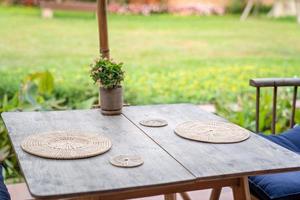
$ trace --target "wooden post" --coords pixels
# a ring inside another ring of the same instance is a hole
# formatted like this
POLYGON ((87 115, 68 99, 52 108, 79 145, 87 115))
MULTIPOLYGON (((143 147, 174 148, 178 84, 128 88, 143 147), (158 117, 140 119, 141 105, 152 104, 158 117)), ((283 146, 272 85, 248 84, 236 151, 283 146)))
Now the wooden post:
POLYGON ((106 0, 98 0, 97 5, 98 26, 99 34, 99 39, 100 53, 103 59, 104 58, 110 58, 109 51, 108 35, 107 22, 107 13, 106 4, 106 0))

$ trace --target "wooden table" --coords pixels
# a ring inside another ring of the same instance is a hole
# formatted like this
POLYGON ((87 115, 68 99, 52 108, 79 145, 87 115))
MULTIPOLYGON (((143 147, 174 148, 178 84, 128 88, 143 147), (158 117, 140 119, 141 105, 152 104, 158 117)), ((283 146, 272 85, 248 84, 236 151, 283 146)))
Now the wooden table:
POLYGON ((174 134, 174 128, 180 123, 191 120, 218 120, 223 121, 225 119, 199 109, 197 106, 188 104, 175 104, 173 105, 136 106, 125 107, 121 116, 103 116, 98 109, 90 110, 58 111, 44 112, 11 112, 2 114, 6 126, 30 192, 37 199, 81 198, 88 199, 125 199, 165 194, 165 199, 172 200, 176 198, 174 193, 200 189, 215 188, 212 198, 218 199, 219 188, 229 186, 233 188, 235 200, 250 199, 247 177, 253 175, 280 172, 300 170, 300 156, 254 134, 244 142, 232 144, 209 144, 184 139, 174 134), (110 151, 102 155, 91 158, 75 160, 54 160, 39 158, 21 151, 20 144, 24 138, 32 134, 56 130, 73 130, 85 132, 99 133, 111 139, 113 146, 110 151), (111 165, 108 160, 113 156, 120 154, 138 154, 142 156, 145 164, 136 168, 118 168, 111 165), (148 118, 161 118, 168 121, 168 126, 157 128, 144 127, 139 125, 139 121, 148 118))

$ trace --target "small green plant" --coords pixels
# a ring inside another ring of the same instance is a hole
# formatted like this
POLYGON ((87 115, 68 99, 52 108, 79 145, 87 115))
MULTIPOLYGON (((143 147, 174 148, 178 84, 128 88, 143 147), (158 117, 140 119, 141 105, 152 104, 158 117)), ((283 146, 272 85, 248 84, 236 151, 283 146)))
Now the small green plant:
POLYGON ((91 76, 95 83, 99 83, 101 87, 105 88, 106 89, 111 89, 116 88, 121 86, 121 83, 124 79, 124 71, 122 70, 123 64, 124 63, 117 63, 105 58, 99 58, 95 60, 95 61, 91 66, 91 76))

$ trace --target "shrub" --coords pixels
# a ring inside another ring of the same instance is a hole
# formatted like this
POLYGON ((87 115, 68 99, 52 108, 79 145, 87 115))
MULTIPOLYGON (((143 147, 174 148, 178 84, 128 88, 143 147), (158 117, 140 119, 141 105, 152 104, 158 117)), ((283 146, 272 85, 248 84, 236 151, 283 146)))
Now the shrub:
POLYGON ((231 13, 242 13, 243 10, 246 4, 246 0, 232 0, 229 5, 227 9, 228 12, 231 13))

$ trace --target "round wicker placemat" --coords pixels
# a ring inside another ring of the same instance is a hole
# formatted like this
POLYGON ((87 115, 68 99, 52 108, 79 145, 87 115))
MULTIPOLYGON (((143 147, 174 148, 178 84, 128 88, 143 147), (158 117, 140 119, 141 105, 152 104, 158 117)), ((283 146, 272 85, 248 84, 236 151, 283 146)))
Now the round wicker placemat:
POLYGON ((107 138, 96 134, 86 133, 78 133, 63 131, 56 131, 47 133, 35 134, 28 137, 22 142, 21 146, 23 150, 31 154, 41 157, 55 159, 74 159, 85 158, 95 156, 104 153, 110 149, 112 145, 110 140, 107 138))
POLYGON ((137 155, 119 155, 112 158, 111 157, 110 163, 115 166, 120 167, 127 168, 136 167, 142 165, 144 162, 141 156, 137 155))
POLYGON ((175 133, 180 136, 184 138, 203 142, 214 143, 234 143, 243 141, 249 138, 250 136, 250 131, 249 131, 231 123, 226 122, 208 121, 189 121, 178 125, 175 129, 175 133))
POLYGON ((168 122, 166 120, 160 119, 145 119, 147 120, 143 120, 139 122, 141 125, 149 127, 162 127, 168 125, 168 122))

